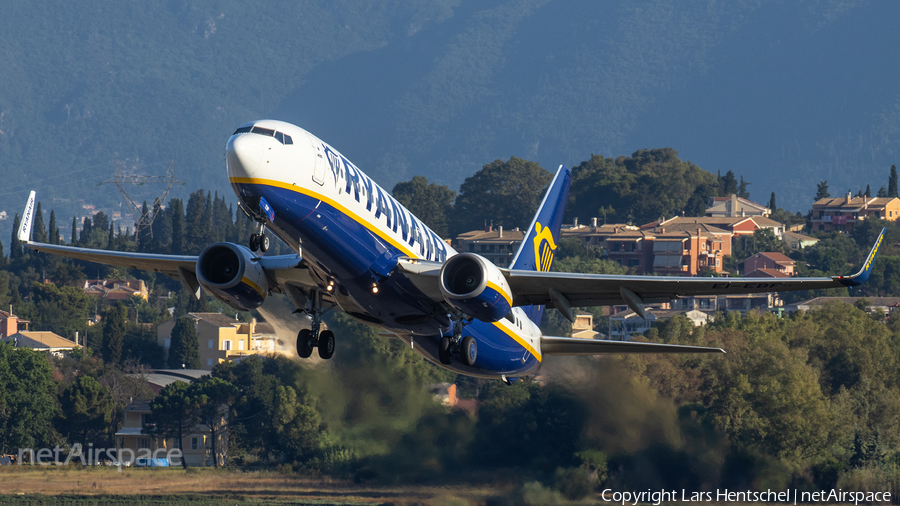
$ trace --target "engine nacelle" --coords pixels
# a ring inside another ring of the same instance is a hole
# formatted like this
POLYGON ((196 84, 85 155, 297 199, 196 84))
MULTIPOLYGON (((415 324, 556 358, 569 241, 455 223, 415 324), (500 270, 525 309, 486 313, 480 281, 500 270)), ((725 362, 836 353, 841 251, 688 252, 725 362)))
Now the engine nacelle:
POLYGON ((483 321, 493 322, 499 320, 508 314, 512 306, 513 295, 505 277, 498 268, 484 257, 471 253, 460 253, 448 259, 442 267, 440 275, 440 290, 447 303, 464 313, 483 321))
POLYGON ((210 245, 199 255, 196 268, 197 279, 203 288, 215 297, 234 309, 246 311, 257 308, 264 303, 268 293, 268 282, 263 268, 254 260, 256 256, 247 248, 236 244, 223 242, 210 245))

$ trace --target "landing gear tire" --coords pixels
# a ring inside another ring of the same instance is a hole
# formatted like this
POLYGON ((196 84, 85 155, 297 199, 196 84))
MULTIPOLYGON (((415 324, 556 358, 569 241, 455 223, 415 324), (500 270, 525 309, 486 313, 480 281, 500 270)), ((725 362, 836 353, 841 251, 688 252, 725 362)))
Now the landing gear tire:
POLYGON ((260 251, 264 253, 265 252, 269 249, 270 244, 270 240, 267 234, 263 234, 259 236, 259 247, 260 251))
POLYGON ((331 330, 326 330, 321 332, 318 339, 318 352, 321 359, 328 360, 333 356, 335 349, 335 341, 334 334, 331 330))
POLYGON ((298 335, 296 349, 297 347, 297 352, 300 358, 309 358, 312 353, 312 349, 315 345, 313 338, 312 331, 308 329, 303 329, 299 331, 298 335))
POLYGON ((463 338, 460 349, 460 356, 461 360, 466 366, 474 366, 477 356, 477 344, 475 340, 472 336, 467 336, 463 338))
POLYGON ((260 238, 258 234, 254 233, 250 235, 249 243, 249 247, 251 251, 255 252, 259 249, 260 245, 260 238))
POLYGON ((453 354, 451 346, 451 342, 449 337, 442 337, 439 344, 439 352, 438 356, 441 363, 447 365, 451 364, 453 360, 453 354))

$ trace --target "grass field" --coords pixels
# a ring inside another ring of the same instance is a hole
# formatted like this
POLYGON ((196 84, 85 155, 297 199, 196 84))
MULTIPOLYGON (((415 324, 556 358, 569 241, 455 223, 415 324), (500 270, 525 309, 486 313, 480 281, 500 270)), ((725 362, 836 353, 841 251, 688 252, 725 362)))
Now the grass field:
POLYGON ((284 504, 351 505, 395 504, 400 505, 422 504, 436 506, 483 504, 487 498, 504 493, 488 486, 466 486, 449 488, 421 486, 369 486, 328 478, 315 478, 269 472, 251 472, 195 468, 186 472, 179 468, 163 469, 131 468, 120 471, 110 468, 67 468, 0 466, 0 504, 54 504, 89 505, 146 504, 203 506, 217 504, 277 505, 284 504))

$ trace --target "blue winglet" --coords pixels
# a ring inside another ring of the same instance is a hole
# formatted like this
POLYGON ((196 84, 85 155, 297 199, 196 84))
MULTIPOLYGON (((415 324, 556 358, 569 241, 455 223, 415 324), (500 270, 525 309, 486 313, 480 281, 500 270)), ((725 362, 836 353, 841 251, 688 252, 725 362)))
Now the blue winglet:
POLYGON ((883 228, 865 262, 859 272, 851 276, 841 276, 834 278, 846 286, 857 286, 867 281, 870 275, 881 245, 886 229, 887 228, 883 228))

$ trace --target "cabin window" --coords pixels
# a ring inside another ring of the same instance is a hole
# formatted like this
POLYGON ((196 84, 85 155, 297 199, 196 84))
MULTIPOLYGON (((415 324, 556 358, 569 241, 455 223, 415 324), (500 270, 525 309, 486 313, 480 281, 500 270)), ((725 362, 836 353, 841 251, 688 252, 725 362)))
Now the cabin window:
POLYGON ((275 137, 280 143, 284 144, 284 137, 283 133, 279 132, 277 132, 275 133, 275 137))
POLYGON ((284 134, 284 144, 287 145, 291 145, 293 144, 291 136, 284 134))

